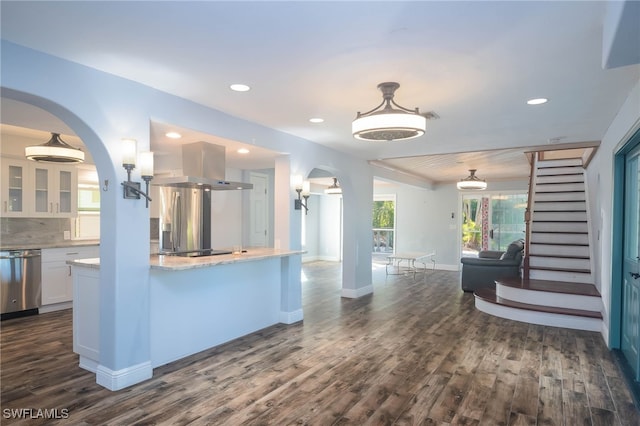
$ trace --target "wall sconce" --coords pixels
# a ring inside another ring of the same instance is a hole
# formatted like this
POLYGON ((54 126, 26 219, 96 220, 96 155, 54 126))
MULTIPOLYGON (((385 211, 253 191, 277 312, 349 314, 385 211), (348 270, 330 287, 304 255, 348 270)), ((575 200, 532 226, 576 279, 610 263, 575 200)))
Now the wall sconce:
POLYGON ((308 213, 308 209, 307 205, 310 194, 310 181, 303 181, 302 176, 298 176, 293 177, 295 191, 297 192, 298 198, 294 202, 294 206, 295 210, 300 210, 304 207, 306 215, 308 213), (301 199, 304 198, 304 201, 301 199))
POLYGON ((127 181, 122 182, 123 188, 123 198, 128 199, 139 199, 142 195, 146 200, 146 208, 152 200, 149 196, 149 184, 153 177, 153 170, 154 166, 153 159, 153 152, 143 152, 139 155, 141 175, 146 184, 145 192, 141 191, 141 186, 140 182, 135 182, 131 181, 131 172, 136 166, 137 144, 136 140, 130 139, 122 139, 123 152, 122 159, 122 165, 127 172, 127 181))

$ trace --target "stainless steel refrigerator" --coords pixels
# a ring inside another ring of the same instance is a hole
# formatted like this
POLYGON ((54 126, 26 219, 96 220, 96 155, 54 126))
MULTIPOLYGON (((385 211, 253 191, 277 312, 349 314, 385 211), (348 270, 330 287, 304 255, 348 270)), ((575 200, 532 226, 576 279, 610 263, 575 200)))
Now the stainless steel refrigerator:
POLYGON ((179 254, 196 253, 211 249, 211 192, 207 189, 175 187, 160 187, 160 194, 159 245, 161 254, 179 254))

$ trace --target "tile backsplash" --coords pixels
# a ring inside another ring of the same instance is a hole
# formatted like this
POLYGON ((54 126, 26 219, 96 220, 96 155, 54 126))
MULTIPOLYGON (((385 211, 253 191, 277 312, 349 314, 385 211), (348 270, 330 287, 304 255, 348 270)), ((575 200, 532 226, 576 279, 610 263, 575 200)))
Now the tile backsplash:
POLYGON ((72 219, 64 218, 0 218, 0 240, 3 245, 36 244, 48 244, 61 242, 65 241, 64 234, 66 230, 72 236, 72 219))

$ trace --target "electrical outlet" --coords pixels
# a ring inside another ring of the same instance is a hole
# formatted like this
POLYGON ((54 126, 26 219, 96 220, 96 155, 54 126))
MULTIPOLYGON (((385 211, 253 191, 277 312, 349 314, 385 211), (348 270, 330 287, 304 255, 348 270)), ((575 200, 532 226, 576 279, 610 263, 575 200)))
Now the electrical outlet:
POLYGON ((70 233, 70 231, 64 231, 63 236, 64 240, 69 240, 71 238, 70 233))

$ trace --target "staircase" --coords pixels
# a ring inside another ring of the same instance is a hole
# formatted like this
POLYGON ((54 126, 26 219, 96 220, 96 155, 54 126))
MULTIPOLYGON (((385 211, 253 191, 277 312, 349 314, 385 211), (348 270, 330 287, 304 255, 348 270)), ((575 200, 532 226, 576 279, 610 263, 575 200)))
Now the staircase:
POLYGON ((585 169, 598 144, 579 149, 528 152, 531 164, 530 188, 527 214, 525 218, 527 225, 524 265, 521 278, 496 280, 496 288, 482 289, 475 292, 475 302, 478 309, 496 316, 537 324, 601 332, 603 307, 601 297, 595 285, 593 254, 591 241, 585 169))

